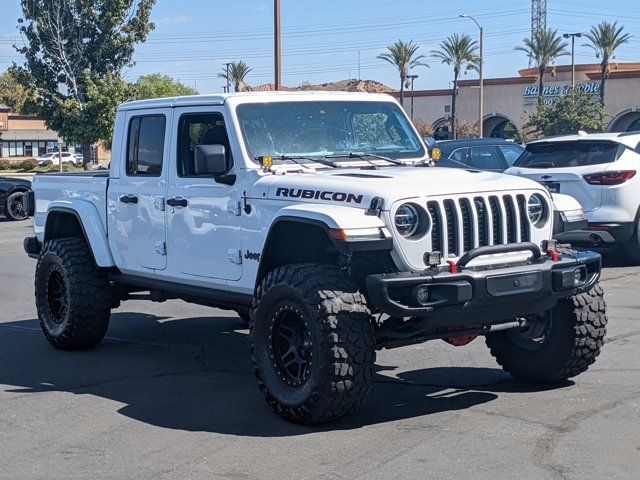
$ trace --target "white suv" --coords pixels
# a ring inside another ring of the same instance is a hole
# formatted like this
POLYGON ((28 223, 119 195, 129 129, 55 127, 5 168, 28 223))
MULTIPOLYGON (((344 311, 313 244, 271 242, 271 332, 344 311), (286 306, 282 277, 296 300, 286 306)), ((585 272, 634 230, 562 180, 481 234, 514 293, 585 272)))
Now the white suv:
POLYGON ((571 195, 581 203, 589 223, 586 229, 560 234, 559 239, 582 245, 608 245, 619 244, 627 247, 627 251, 635 260, 640 261, 639 209, 640 203, 640 132, 589 134, 580 132, 576 135, 549 138, 528 144, 524 153, 506 173, 533 179, 545 185, 551 192, 571 195))

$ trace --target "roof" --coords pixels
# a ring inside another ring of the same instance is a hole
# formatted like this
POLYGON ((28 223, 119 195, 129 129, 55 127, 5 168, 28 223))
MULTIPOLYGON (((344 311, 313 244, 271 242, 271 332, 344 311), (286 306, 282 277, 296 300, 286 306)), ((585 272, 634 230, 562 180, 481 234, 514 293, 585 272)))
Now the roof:
POLYGON ((229 100, 237 103, 264 100, 274 101, 283 100, 319 100, 323 99, 330 100, 346 99, 359 100, 379 100, 392 99, 386 94, 381 94, 357 92, 331 91, 308 91, 280 91, 250 92, 238 92, 175 97, 142 100, 125 103, 118 108, 122 111, 152 108, 167 108, 187 106, 214 105, 222 105, 229 100))
POLYGON ((636 131, 634 132, 619 132, 597 133, 590 134, 586 133, 581 133, 570 135, 548 137, 529 143, 561 142, 568 141, 608 140, 617 142, 634 149, 640 142, 640 131, 636 131))
POLYGON ((461 138, 457 140, 438 140, 437 146, 441 148, 472 147, 479 145, 517 145, 517 143, 507 140, 503 138, 461 138))
POLYGON ((15 130, 9 130, 0 132, 0 140, 5 141, 57 141, 58 137, 58 133, 52 130, 34 129, 19 129, 15 130))

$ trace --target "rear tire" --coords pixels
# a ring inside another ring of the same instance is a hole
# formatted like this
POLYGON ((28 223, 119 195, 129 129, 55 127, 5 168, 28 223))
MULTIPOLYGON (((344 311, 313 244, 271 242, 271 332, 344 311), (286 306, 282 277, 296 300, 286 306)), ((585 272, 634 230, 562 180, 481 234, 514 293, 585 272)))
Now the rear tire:
POLYGON ((281 267, 267 274, 257 290, 253 309, 250 336, 251 356, 259 386, 267 402, 277 414, 290 422, 309 425, 329 422, 351 414, 362 404, 370 388, 375 358, 374 333, 371 317, 364 298, 353 281, 337 267, 330 265, 301 264, 281 267))
POLYGON ((24 210, 22 202, 23 197, 25 194, 25 192, 19 191, 18 192, 14 192, 8 195, 5 201, 4 209, 5 215, 7 219, 13 221, 17 221, 26 220, 28 217, 28 213, 24 210))
POLYGON ((105 272, 95 266, 91 253, 84 239, 78 238, 64 238, 46 242, 38 262, 35 277, 35 292, 38 315, 44 335, 51 345, 61 350, 77 350, 92 347, 101 342, 108 328, 111 305, 110 283, 105 272))
POLYGON ((554 308, 549 311, 545 328, 540 328, 540 324, 529 325, 525 331, 515 330, 497 332, 486 336, 486 343, 498 364, 515 378, 535 383, 558 383, 586 371, 599 354, 604 342, 607 320, 603 289, 597 283, 594 288, 587 292, 560 300, 554 308))

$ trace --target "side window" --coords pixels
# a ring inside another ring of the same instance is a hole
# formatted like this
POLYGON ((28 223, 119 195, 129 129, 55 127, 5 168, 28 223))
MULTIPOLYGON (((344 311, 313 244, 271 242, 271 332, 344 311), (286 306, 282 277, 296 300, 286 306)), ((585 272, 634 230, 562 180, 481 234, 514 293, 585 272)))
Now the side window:
POLYGON ((468 152, 468 148, 462 148, 454 151, 449 157, 449 159, 460 163, 464 165, 469 165, 468 152))
POLYGON ((636 147, 635 150, 636 153, 640 154, 640 142, 639 142, 636 147))
POLYGON ((497 170, 504 169, 505 167, 493 146, 482 146, 480 147, 472 147, 471 152, 470 165, 474 168, 485 170, 495 169, 497 170))
POLYGON ((164 115, 152 115, 136 117, 130 119, 127 148, 127 175, 131 175, 160 176, 162 171, 166 120, 164 115))
POLYGON ((223 116, 218 113, 199 113, 195 114, 185 114, 180 117, 178 132, 177 156, 178 160, 177 164, 178 174, 181 177, 195 176, 194 159, 194 150, 197 145, 221 145, 225 147, 227 159, 231 157, 230 146, 223 116))
POLYGON ((507 163, 507 166, 511 167, 520 156, 524 150, 519 147, 511 145, 507 145, 503 146, 497 146, 503 155, 507 163))

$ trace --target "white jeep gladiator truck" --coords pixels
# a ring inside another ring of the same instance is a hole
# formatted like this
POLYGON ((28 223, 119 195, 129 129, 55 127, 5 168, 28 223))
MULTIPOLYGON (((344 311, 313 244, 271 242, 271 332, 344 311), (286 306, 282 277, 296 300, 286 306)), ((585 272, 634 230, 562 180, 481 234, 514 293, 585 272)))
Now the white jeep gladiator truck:
POLYGON ((549 191, 534 181, 495 173, 434 168, 414 127, 394 99, 386 95, 305 92, 212 95, 141 101, 121 105, 116 118, 110 172, 39 175, 34 179, 35 236, 24 239, 26 253, 38 260, 35 277, 35 298, 43 333, 53 346, 70 351, 99 344, 107 330, 111 309, 142 292, 155 302, 173 298, 235 311, 250 324, 250 353, 260 389, 273 409, 288 421, 315 425, 351 414, 362 402, 371 386, 376 351, 440 338, 461 346, 481 334, 499 364, 513 376, 530 382, 556 383, 583 372, 593 363, 603 344, 607 319, 599 280, 602 261, 597 253, 574 251, 551 240, 566 217, 556 214, 549 191))

